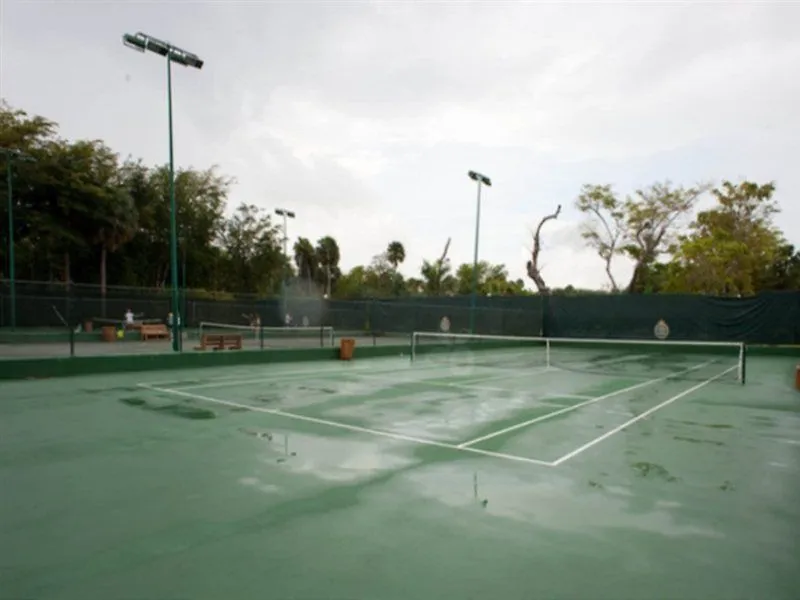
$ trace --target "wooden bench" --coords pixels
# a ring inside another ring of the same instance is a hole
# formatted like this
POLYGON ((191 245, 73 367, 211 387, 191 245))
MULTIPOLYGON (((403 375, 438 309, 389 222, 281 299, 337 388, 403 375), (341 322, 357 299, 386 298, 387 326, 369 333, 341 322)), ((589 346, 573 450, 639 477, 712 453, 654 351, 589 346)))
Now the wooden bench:
POLYGON ((169 338, 170 334, 166 325, 162 324, 142 324, 139 328, 141 340, 145 341, 150 338, 169 338))
POLYGON ((195 350, 204 351, 208 348, 215 350, 222 350, 226 349, 235 350, 241 350, 243 338, 242 334, 202 334, 200 341, 200 345, 195 348, 195 350))

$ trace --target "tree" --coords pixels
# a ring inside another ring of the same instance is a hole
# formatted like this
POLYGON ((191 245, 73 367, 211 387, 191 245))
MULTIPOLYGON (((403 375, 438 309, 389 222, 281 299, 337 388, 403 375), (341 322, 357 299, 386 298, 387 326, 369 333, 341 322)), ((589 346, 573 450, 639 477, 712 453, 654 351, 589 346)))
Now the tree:
POLYGON ((582 236, 589 246, 593 248, 604 262, 606 274, 610 282, 612 291, 617 292, 619 288, 611 270, 612 259, 619 253, 621 243, 625 240, 625 215, 621 203, 614 193, 610 185, 584 185, 576 203, 577 209, 589 217, 582 225, 582 236))
POLYGON ((784 243, 780 245, 774 258, 771 262, 764 265, 764 271, 757 277, 757 290, 800 290, 800 253, 793 245, 784 243))
POLYGON ((386 252, 387 259, 392 266, 395 271, 400 264, 404 262, 406 256, 405 249, 402 243, 398 241, 393 241, 389 243, 386 252))
POLYGON ((369 266, 366 271, 366 286, 372 291, 372 295, 385 297, 392 296, 397 294, 396 278, 396 272, 389 260, 386 252, 374 256, 369 266))
MULTIPOLYGON (((230 271, 231 264, 224 255, 224 238, 228 232, 228 221, 224 216, 225 204, 232 180, 218 174, 214 168, 205 170, 179 169, 175 175, 175 191, 177 212, 179 263, 186 266, 185 278, 189 287, 213 288, 230 285, 246 287, 251 284, 236 279, 237 270, 230 271)), ((124 256, 112 257, 110 268, 120 283, 161 287, 168 285, 170 264, 170 210, 168 165, 149 168, 138 161, 127 161, 121 168, 120 177, 132 199, 138 218, 135 234, 125 246, 124 256)))
POLYGON ((235 283, 239 286, 237 291, 265 294, 277 292, 280 285, 285 264, 280 242, 279 230, 271 221, 270 214, 263 214, 260 208, 253 205, 241 204, 230 219, 225 224, 221 240, 227 262, 226 269, 230 282, 235 283))
POLYGON ((107 286, 107 274, 108 254, 117 251, 135 235, 138 219, 132 199, 123 186, 115 186, 104 199, 106 203, 98 213, 95 228, 94 241, 99 244, 101 249, 100 266, 100 277, 101 295, 105 298, 107 286))
MULTIPOLYGON (((477 266, 477 292, 481 295, 516 295, 524 293, 524 282, 520 279, 513 281, 508 281, 508 272, 505 265, 493 265, 485 261, 480 261, 477 266)), ((456 281, 456 292, 461 295, 467 295, 472 292, 473 265, 469 263, 460 265, 456 271, 455 277, 456 281)))
POLYGON ((619 286, 611 271, 613 256, 623 254, 634 260, 634 271, 627 288, 628 293, 639 293, 656 287, 655 282, 648 281, 647 277, 658 272, 653 266, 662 254, 667 253, 677 239, 682 219, 690 213, 700 195, 708 190, 710 186, 703 184, 689 188, 675 187, 669 182, 653 184, 623 199, 614 194, 612 187, 608 185, 584 185, 575 206, 587 216, 582 234, 588 245, 594 249, 604 262, 606 273, 614 292, 619 286))
POLYGON ((356 266, 347 273, 342 275, 337 283, 336 290, 336 296, 340 298, 349 299, 358 299, 370 297, 374 295, 371 290, 367 288, 367 268, 363 266, 356 266))
POLYGON ((705 184, 690 188, 679 187, 675 188, 669 182, 652 184, 649 188, 635 191, 635 197, 627 197, 623 205, 626 227, 624 252, 634 260, 634 271, 627 289, 629 293, 642 293, 647 284, 645 279, 649 266, 656 262, 660 255, 668 251, 677 239, 679 222, 690 213, 699 197, 710 188, 705 184))
POLYGON ((332 295, 334 284, 341 276, 341 272, 339 268, 340 254, 340 250, 338 244, 334 238, 330 236, 326 236, 319 239, 315 251, 315 256, 319 264, 318 274, 323 280, 326 295, 332 295))
POLYGON ((306 238, 300 236, 294 245, 294 260, 298 270, 298 276, 302 279, 313 282, 317 280, 319 268, 319 263, 314 245, 306 238))
POLYGON ((448 238, 442 254, 437 260, 433 261, 424 260, 421 269, 421 274, 424 284, 426 294, 435 296, 445 294, 451 294, 455 291, 456 282, 455 278, 450 274, 451 269, 450 262, 447 256, 451 240, 448 238))
POLYGON ((425 290, 425 281, 419 278, 412 277, 405 280, 405 284, 406 294, 414 296, 418 296, 423 294, 425 290))
POLYGON ((779 211, 772 197, 775 189, 774 183, 761 185, 747 181, 736 185, 726 180, 712 192, 718 203, 714 208, 699 213, 691 226, 690 233, 680 238, 670 269, 670 289, 720 295, 749 295, 756 292, 759 280, 763 277, 765 265, 774 265, 783 243, 782 236, 772 222, 772 216, 779 211))

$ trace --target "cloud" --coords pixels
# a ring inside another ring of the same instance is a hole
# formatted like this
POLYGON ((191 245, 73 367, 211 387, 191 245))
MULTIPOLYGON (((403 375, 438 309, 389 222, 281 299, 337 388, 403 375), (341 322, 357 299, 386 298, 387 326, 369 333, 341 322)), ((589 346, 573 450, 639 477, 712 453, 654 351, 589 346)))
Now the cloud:
MULTIPOLYGON (((800 180, 794 164, 800 151, 800 80, 800 43, 795 32, 800 5, 778 4, 411 3, 215 4, 114 5, 67 3, 48 5, 47 14, 25 3, 6 4, 3 36, 2 92, 12 104, 55 118, 71 137, 102 137, 120 151, 160 162, 165 159, 164 73, 156 59, 136 55, 122 47, 117 36, 132 24, 198 52, 207 62, 202 72, 175 70, 176 157, 180 165, 216 165, 237 179, 230 201, 292 208, 298 213, 289 233, 317 239, 330 233, 340 241, 344 267, 367 262, 395 238, 407 246, 406 275, 416 274, 423 259, 438 256, 447 238, 452 238, 450 257, 456 263, 472 261, 475 224, 475 189, 465 172, 473 168, 493 177, 482 206, 480 258, 506 264, 513 277, 523 277, 530 229, 559 203, 564 206, 560 219, 546 227, 542 257, 549 285, 601 286, 607 283, 601 260, 582 244, 574 201, 583 183, 611 183, 622 195, 659 180, 691 185, 698 181, 746 178, 777 181, 782 223, 800 222, 800 180), (48 47, 36 41, 41 30, 49 30, 48 47)), ((630 265, 621 260, 614 269, 621 281, 629 277, 630 265)), ((786 227, 787 237, 800 244, 795 228, 786 227)))

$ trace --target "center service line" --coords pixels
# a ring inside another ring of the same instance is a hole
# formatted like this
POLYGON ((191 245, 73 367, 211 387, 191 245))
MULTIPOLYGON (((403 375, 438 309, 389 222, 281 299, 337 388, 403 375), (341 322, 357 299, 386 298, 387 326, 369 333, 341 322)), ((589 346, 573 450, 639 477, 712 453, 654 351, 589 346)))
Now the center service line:
POLYGON ((534 424, 583 407, 615 396, 651 385, 687 372, 699 369, 710 364, 714 361, 708 361, 667 375, 630 386, 568 407, 522 422, 465 442, 457 445, 457 447, 462 449, 467 448, 475 444, 534 424))

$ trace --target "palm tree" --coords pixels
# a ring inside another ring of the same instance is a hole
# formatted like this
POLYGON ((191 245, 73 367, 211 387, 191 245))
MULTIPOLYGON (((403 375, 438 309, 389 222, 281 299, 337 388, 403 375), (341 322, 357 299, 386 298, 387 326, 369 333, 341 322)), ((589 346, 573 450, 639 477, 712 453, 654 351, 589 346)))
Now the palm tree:
POLYGON ((326 293, 329 297, 332 292, 332 283, 334 279, 338 279, 340 275, 339 269, 340 251, 338 244, 334 238, 330 236, 325 236, 318 240, 315 252, 318 263, 321 268, 321 272, 318 275, 324 279, 326 293))
POLYGON ((300 279, 304 279, 312 282, 316 279, 319 263, 317 259, 316 250, 308 238, 300 237, 294 245, 294 259, 298 269, 298 274, 300 279))
POLYGON ((402 243, 398 241, 393 241, 388 244, 386 252, 386 257, 388 261, 392 266, 395 271, 400 264, 404 262, 406 255, 404 247, 402 243))
POLYGON ((421 269, 421 275, 424 282, 425 290, 428 295, 436 296, 451 292, 456 284, 456 280, 451 274, 451 267, 448 258, 443 261, 432 262, 424 260, 421 269))

